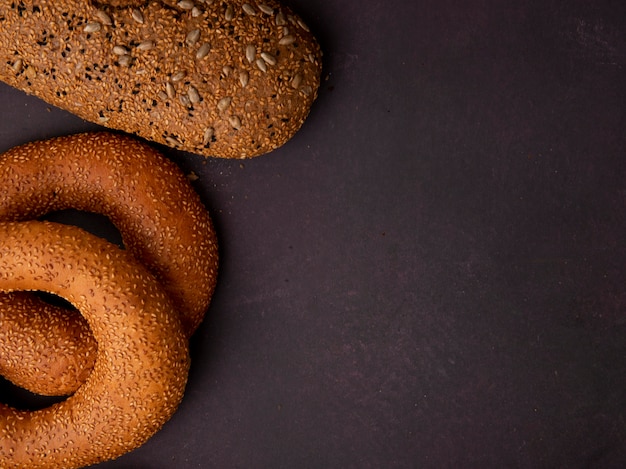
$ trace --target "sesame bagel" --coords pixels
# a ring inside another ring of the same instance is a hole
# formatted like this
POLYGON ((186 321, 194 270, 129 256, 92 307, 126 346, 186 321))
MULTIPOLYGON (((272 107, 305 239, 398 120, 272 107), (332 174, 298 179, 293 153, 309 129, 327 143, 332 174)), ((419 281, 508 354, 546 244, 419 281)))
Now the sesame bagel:
POLYGON ((241 0, 218 1, 208 0, 108 0, 97 2, 88 0, 22 1, 0 3, 0 80, 92 122, 133 134, 175 148, 207 156, 231 158, 247 158, 267 153, 288 141, 302 125, 318 92, 321 69, 321 52, 317 42, 302 19, 275 0, 264 0, 258 3, 241 0))
MULTIPOLYGON (((0 193, 0 221, 16 221, 36 219, 50 212, 70 208, 106 215, 120 231, 125 248, 157 278, 178 309, 186 336, 190 337, 201 322, 207 309, 216 284, 218 253, 216 236, 210 216, 186 177, 176 165, 148 145, 130 137, 108 133, 86 133, 25 144, 0 155, 0 178, 3 182, 3 189, 0 193)), ((84 379, 85 371, 91 367, 90 357, 94 357, 93 343, 83 341, 84 347, 75 348, 85 335, 72 332, 85 330, 85 325, 73 324, 67 327, 68 321, 50 321, 47 309, 35 309, 24 322, 25 305, 18 305, 20 297, 4 301, 5 307, 0 314, 0 337, 12 336, 14 349, 24 351, 21 357, 14 353, 10 361, 7 354, 0 352, 0 372, 16 384, 37 393, 51 395, 65 395, 74 391, 84 379), (43 330, 44 323, 49 326, 48 333, 35 338, 28 331, 43 330), (36 372, 55 359, 57 365, 47 373, 36 372), (38 352, 28 354, 28 343, 36 339, 38 352), (56 359, 54 350, 64 350, 64 359, 56 359), (71 348, 67 349, 67 336, 73 336, 71 348), (7 304, 15 304, 14 312, 7 304)), ((66 316, 74 322, 83 321, 78 313, 67 312, 66 316)))
POLYGON ((95 362, 97 351, 97 344, 86 321, 80 313, 74 309, 53 305, 29 293, 22 292, 0 293, 0 375, 12 382, 35 393, 46 395, 68 395, 75 391, 88 377, 95 362))
POLYGON ((139 446, 160 429, 176 410, 183 396, 189 367, 188 345, 177 314, 170 299, 153 276, 129 254, 110 243, 75 227, 45 222, 32 221, 16 223, 0 223, 0 291, 40 290, 55 294, 68 300, 84 315, 98 344, 97 359, 93 370, 85 382, 72 396, 61 402, 37 411, 22 411, 0 404, 0 468, 78 468, 115 458, 139 446))

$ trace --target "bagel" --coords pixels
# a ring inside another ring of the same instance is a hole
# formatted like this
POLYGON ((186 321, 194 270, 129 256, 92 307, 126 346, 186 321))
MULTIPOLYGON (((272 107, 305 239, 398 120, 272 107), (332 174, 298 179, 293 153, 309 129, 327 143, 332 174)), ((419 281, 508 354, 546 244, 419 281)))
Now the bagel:
POLYGON ((23 292, 14 293, 0 293, 0 375, 13 383, 38 394, 49 395, 68 395, 75 391, 87 378, 96 360, 97 344, 86 321, 78 311, 50 304, 29 293, 23 292))
POLYGON ((176 410, 183 396, 190 363, 187 340, 172 302, 155 278, 128 253, 114 245, 76 227, 45 222, 30 221, 17 223, 0 223, 0 290, 9 292, 27 290, 45 291, 67 299, 84 315, 98 344, 96 364, 85 382, 70 398, 35 412, 17 410, 0 404, 0 468, 77 468, 115 458, 139 446, 160 429, 176 410))
POLYGON ((321 70, 321 53, 318 43, 304 22, 289 9, 275 0, 263 0, 258 3, 242 0, 217 1, 207 0, 61 0, 46 2, 23 0, 19 2, 0 2, 0 80, 92 122, 139 136, 175 148, 207 156, 231 158, 248 158, 269 152, 287 142, 302 125, 318 92, 321 70))
MULTIPOLYGON (((216 236, 210 216, 185 176, 177 166, 148 145, 130 137, 108 133, 86 133, 25 144, 0 155, 0 178, 3 182, 3 189, 0 193, 0 221, 17 221, 35 219, 53 211, 71 208, 106 215, 119 230, 125 247, 156 276, 179 310, 185 334, 190 337, 203 319, 216 284, 218 253, 216 236)), ((85 336, 62 331, 67 321, 50 321, 48 310, 34 310, 26 323, 23 318, 23 306, 15 305, 16 313, 7 308, 0 313, 0 336, 12 337, 15 351, 35 349, 26 345, 34 338, 27 331, 45 330, 44 325, 54 328, 36 339, 38 352, 22 356, 15 352, 10 361, 7 354, 0 354, 0 372, 16 384, 39 394, 64 395, 72 393, 80 384, 93 362, 95 343, 83 340, 84 347, 75 347, 85 336), (45 373, 38 372, 56 359, 55 369, 45 373), (68 349, 67 336, 73 336, 73 345, 68 349), (65 350, 61 360, 55 350, 65 350)), ((72 323, 84 322, 79 314, 68 312, 72 323)), ((75 330, 84 330, 86 325, 73 325, 75 330)))

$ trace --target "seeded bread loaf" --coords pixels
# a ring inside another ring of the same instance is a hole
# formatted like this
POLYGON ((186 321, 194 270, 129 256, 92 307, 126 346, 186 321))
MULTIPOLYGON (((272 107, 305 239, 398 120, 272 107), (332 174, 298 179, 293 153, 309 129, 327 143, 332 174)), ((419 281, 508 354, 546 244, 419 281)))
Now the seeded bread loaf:
POLYGON ((266 153, 287 142, 302 125, 317 95, 321 70, 321 52, 318 44, 304 22, 291 11, 274 0, 257 3, 234 0, 106 0, 99 2, 88 0, 9 0, 0 2, 0 80, 90 121, 186 151, 208 156, 232 158, 248 158, 266 153))

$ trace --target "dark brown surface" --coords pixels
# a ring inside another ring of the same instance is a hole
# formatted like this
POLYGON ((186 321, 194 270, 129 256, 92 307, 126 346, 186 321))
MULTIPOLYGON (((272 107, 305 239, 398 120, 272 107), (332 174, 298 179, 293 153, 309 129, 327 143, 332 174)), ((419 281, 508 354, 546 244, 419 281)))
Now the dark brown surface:
MULTIPOLYGON (((626 283, 624 235, 626 231, 626 4, 621 1, 352 1, 289 0, 289 4, 310 24, 325 49, 325 83, 308 121, 292 141, 274 153, 248 162, 211 160, 167 150, 185 170, 197 173, 196 187, 215 217, 222 248, 222 271, 209 316, 192 340, 192 371, 183 406, 163 430, 139 450, 101 467, 152 469, 178 468, 513 467, 617 468, 626 466, 626 283)), ((95 128, 19 92, 0 85, 0 144, 2 151, 22 142, 95 128)))

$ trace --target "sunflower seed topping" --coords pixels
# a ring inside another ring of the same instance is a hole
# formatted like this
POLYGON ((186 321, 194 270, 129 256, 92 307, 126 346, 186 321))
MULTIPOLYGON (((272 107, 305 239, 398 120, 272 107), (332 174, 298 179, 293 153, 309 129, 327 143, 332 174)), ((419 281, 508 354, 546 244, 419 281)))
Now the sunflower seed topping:
POLYGON ((11 70, 12 68, 13 72, 17 73, 21 71, 23 66, 23 62, 21 58, 19 58, 11 65, 11 70))
POLYGON ((152 49, 156 46, 155 45, 154 41, 149 40, 143 41, 137 45, 137 49, 143 51, 147 51, 152 49))
POLYGON ((196 54, 196 58, 198 59, 202 59, 206 57, 209 53, 211 48, 209 43, 205 43, 201 45, 196 54))
POLYGON ((121 56, 127 55, 129 51, 128 50, 125 46, 117 45, 115 46, 114 46, 112 50, 114 54, 121 56))
POLYGON ((234 11, 232 5, 228 5, 225 12, 224 16, 227 21, 231 21, 234 17, 234 11))
POLYGON ((301 74, 297 74, 292 78, 291 83, 291 85, 294 89, 298 89, 302 83, 303 78, 301 74))
POLYGON ((246 46, 245 53, 247 60, 251 63, 255 60, 256 56, 256 49, 254 45, 250 44, 246 46))
POLYGON ((129 55, 121 55, 118 60, 118 63, 122 66, 128 67, 131 65, 132 61, 132 57, 129 55))
POLYGON ((177 147, 181 145, 181 142, 176 138, 171 136, 167 136, 165 140, 166 140, 167 144, 174 147, 177 147))
POLYGON ((142 24, 144 23, 144 17, 142 12, 138 9, 134 9, 131 14, 132 17, 137 23, 142 24))
POLYGON ((204 145, 208 145, 210 143, 214 136, 214 129, 211 127, 210 127, 206 129, 203 136, 203 143, 204 145))
POLYGON ((256 15, 256 12, 254 8, 250 4, 246 3, 245 2, 242 6, 243 11, 247 14, 252 16, 256 15))
POLYGON ((269 65, 276 65, 276 59, 270 54, 266 52, 262 52, 261 54, 261 58, 269 65))
POLYGON ((255 63, 256 63, 257 67, 263 72, 267 72, 267 63, 262 59, 257 59, 255 63))
POLYGON ((232 115, 234 116, 229 116, 228 120, 233 129, 238 130, 242 127, 242 124, 240 119, 238 116, 232 115))
POLYGON ((191 14, 192 12, 192 17, 198 17, 202 15, 202 11, 197 7, 195 5, 192 9, 191 14))
POLYGON ((217 107, 220 112, 224 111, 231 105, 232 99, 231 97, 224 97, 218 102, 217 107))
POLYGON ((259 4, 258 7, 262 12, 268 15, 273 15, 274 11, 275 10, 271 7, 265 4, 259 4))
POLYGON ((229 77, 233 70, 233 69, 231 66, 227 65, 222 68, 222 73, 224 76, 225 77, 229 77))
POLYGON ((100 22, 101 24, 110 26, 111 24, 112 26, 112 20, 111 18, 105 11, 101 10, 96 10, 95 15, 100 22))
POLYGON ((101 23, 97 22, 89 22, 91 23, 87 23, 83 30, 84 32, 89 33, 100 31, 102 26, 101 23))
POLYGON ((188 90, 188 97, 190 101, 192 104, 196 104, 200 102, 201 100, 198 90, 194 87, 190 86, 188 90))
POLYGON ((241 86, 245 88, 248 85, 249 81, 249 75, 247 71, 244 71, 240 72, 239 78, 241 85, 241 86))
POLYGON ((29 80, 33 80, 36 78, 37 74, 34 68, 35 67, 33 67, 26 65, 24 69, 24 74, 29 80))
POLYGON ((172 99, 176 96, 176 92, 174 87, 171 82, 167 82, 166 85, 166 93, 169 98, 172 99))
POLYGON ((180 95, 179 98, 180 103, 184 106, 187 107, 189 107, 191 103, 190 98, 186 95, 180 95))
POLYGON ((178 82, 182 81, 185 77, 186 76, 186 72, 184 71, 179 71, 170 76, 170 80, 173 82, 178 82))
POLYGON ((310 30, 308 26, 300 19, 299 20, 298 18, 297 23, 301 28, 307 32, 310 32, 310 30))
POLYGON ((200 29, 194 29, 188 33, 185 40, 188 45, 191 46, 195 45, 199 39, 201 34, 200 29))
POLYGON ((191 0, 180 0, 177 5, 182 9, 187 10, 192 10, 195 5, 193 1, 191 0))
POLYGON ((287 22, 285 15, 282 11, 279 11, 276 16, 275 19, 275 24, 278 26, 284 26, 288 23, 287 22))
POLYGON ((168 99, 168 94, 162 90, 158 92, 157 95, 161 101, 167 101, 168 99))
POLYGON ((294 43, 296 39, 293 35, 286 35, 279 40, 279 45, 290 45, 294 43))

